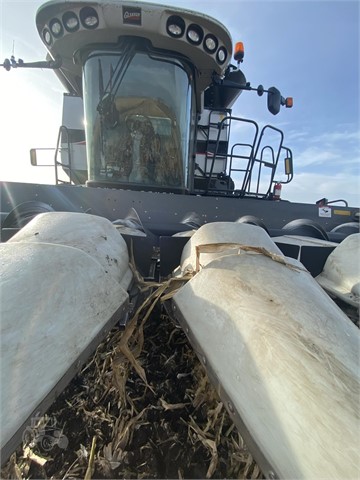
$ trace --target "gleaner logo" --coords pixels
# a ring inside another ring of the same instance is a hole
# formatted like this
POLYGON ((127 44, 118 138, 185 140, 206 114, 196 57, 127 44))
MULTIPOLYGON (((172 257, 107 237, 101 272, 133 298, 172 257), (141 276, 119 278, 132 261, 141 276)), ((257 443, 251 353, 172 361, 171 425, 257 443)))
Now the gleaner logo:
POLYGON ((133 7, 127 7, 123 6, 123 22, 124 24, 128 24, 141 25, 141 8, 133 7))

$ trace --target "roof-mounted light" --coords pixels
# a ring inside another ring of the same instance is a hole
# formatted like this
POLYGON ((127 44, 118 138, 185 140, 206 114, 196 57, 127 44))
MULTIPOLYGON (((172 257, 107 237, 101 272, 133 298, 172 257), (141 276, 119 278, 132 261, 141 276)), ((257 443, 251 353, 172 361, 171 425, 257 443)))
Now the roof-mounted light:
POLYGON ((99 18, 97 13, 95 9, 91 7, 85 7, 81 9, 80 14, 80 19, 83 26, 88 29, 96 29, 99 24, 99 18))
POLYGON ((48 46, 51 45, 52 41, 52 37, 50 32, 49 30, 45 28, 43 31, 43 38, 45 42, 48 46))
POLYGON ((172 37, 179 38, 183 36, 185 29, 185 22, 181 17, 174 15, 170 17, 169 17, 167 21, 166 28, 168 34, 172 37))
POLYGON ((51 20, 49 25, 51 32, 55 38, 58 38, 62 36, 64 31, 63 27, 60 21, 56 18, 55 18, 51 20))
POLYGON ((219 64, 223 64, 226 61, 227 57, 227 51, 224 47, 220 47, 217 53, 216 57, 219 64))
POLYGON ((211 54, 215 52, 218 46, 218 42, 217 38, 213 35, 211 34, 209 34, 205 37, 203 45, 205 50, 206 51, 211 54))
POLYGON ((63 14, 62 19, 65 28, 69 33, 74 32, 78 30, 79 28, 79 20, 77 16, 74 12, 70 11, 63 14))
POLYGON ((186 37, 187 35, 187 39, 191 44, 198 45, 201 43, 204 35, 202 28, 198 25, 194 24, 192 24, 188 27, 186 37))
POLYGON ((234 53, 234 60, 235 60, 239 63, 243 61, 244 55, 244 47, 243 42, 237 42, 235 46, 234 53))

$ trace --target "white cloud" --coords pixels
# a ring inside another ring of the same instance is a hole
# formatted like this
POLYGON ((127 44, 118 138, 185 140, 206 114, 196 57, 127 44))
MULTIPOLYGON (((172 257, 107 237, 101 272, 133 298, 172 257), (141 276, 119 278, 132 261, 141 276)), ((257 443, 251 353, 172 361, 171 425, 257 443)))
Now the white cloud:
POLYGON ((287 143, 295 141, 307 140, 309 137, 309 133, 304 131, 292 130, 290 132, 289 130, 286 134, 287 143))
POLYGON ((302 169, 311 165, 321 166, 324 164, 335 163, 338 159, 338 154, 332 151, 325 150, 319 147, 311 146, 300 152, 300 154, 297 153, 294 159, 297 168, 302 169))
POLYGON ((342 198, 348 201, 350 206, 360 206, 360 133, 357 126, 353 125, 340 125, 332 131, 321 133, 317 135, 307 135, 306 131, 292 131, 289 136, 293 143, 294 163, 294 179, 290 185, 285 187, 287 199, 298 202, 308 202, 313 203, 324 196, 330 200, 342 198))
POLYGON ((294 154, 294 159, 295 171, 305 173, 310 173, 310 168, 313 173, 324 172, 328 174, 330 170, 340 172, 349 176, 359 177, 360 171, 360 131, 354 129, 342 131, 340 129, 312 136, 307 136, 305 132, 299 132, 298 137, 295 132, 290 132, 290 143, 293 143, 292 149, 294 154))
POLYGON ((359 146, 360 138, 360 131, 332 131, 334 132, 329 132, 313 137, 312 140, 315 143, 321 143, 325 142, 329 144, 334 144, 338 142, 342 143, 343 142, 349 142, 356 141, 359 146))
POLYGON ((354 124, 342 125, 338 125, 335 130, 318 133, 310 132, 304 129, 291 130, 286 132, 286 137, 292 141, 300 142, 306 142, 309 146, 314 145, 328 146, 330 145, 335 148, 339 148, 339 146, 348 145, 350 141, 351 147, 360 147, 360 131, 359 126, 353 123, 354 124))
POLYGON ((358 176, 352 176, 342 172, 333 175, 304 172, 295 176, 292 184, 283 186, 283 191, 282 198, 295 202, 315 203, 318 200, 325 197, 330 200, 345 199, 349 204, 349 206, 360 206, 360 180, 358 176))

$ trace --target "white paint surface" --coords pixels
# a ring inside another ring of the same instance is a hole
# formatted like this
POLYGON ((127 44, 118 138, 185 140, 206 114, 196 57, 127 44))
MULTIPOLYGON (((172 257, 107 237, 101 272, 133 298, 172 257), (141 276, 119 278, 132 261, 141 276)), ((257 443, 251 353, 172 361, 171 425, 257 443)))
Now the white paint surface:
POLYGON ((335 296, 356 307, 360 307, 360 233, 350 235, 341 242, 329 256, 326 262, 322 273, 316 279, 323 288, 335 296))
MULTIPOLYGON (((175 306, 180 310, 200 358, 206 358, 206 366, 213 372, 262 453, 280 478, 325 479, 359 479, 360 465, 360 380, 359 357, 360 342, 359 331, 343 313, 298 261, 283 257, 290 265, 285 265, 262 254, 218 255, 198 273, 174 296, 175 306)), ((190 246, 201 228, 184 249, 185 266, 188 262, 190 246)), ((243 242, 252 243, 254 230, 248 230, 249 236, 244 233, 243 242)), ((203 229, 201 242, 211 243, 212 235, 205 235, 203 229)), ((214 239, 218 239, 219 230, 214 230, 214 239)), ((230 233, 226 241, 235 241, 230 233)), ((266 238, 264 246, 269 244, 266 238)))
POLYGON ((42 401, 54 388, 82 353, 99 334, 116 312, 129 299, 126 289, 131 279, 131 273, 128 266, 128 255, 125 242, 108 220, 90 215, 53 212, 38 216, 8 242, 0 245, 1 310, 0 314, 1 352, 1 448, 3 448, 42 401))
MULTIPOLYGON (((270 252, 278 255, 282 255, 281 251, 271 239, 265 230, 254 225, 234 222, 215 222, 206 224, 201 227, 192 235, 190 241, 184 246, 180 264, 182 272, 187 268, 195 269, 196 263, 196 247, 200 245, 207 244, 236 243, 240 245, 265 248, 270 252)), ((205 253, 201 255, 201 264, 205 265, 219 256, 219 253, 205 253)), ((222 252, 221 255, 230 255, 238 252, 239 248, 229 248, 226 252, 222 252)))

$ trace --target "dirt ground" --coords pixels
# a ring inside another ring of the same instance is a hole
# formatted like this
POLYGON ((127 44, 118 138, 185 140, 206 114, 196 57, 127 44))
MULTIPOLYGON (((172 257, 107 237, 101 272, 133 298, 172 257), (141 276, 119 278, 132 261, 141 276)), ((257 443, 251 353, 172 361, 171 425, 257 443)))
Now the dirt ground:
POLYGON ((119 328, 113 330, 82 369, 39 422, 30 429, 24 442, 1 471, 1 478, 58 479, 81 478, 89 479, 182 478, 263 478, 260 470, 249 452, 222 404, 182 330, 158 308, 142 326, 141 318, 129 333, 119 328))

